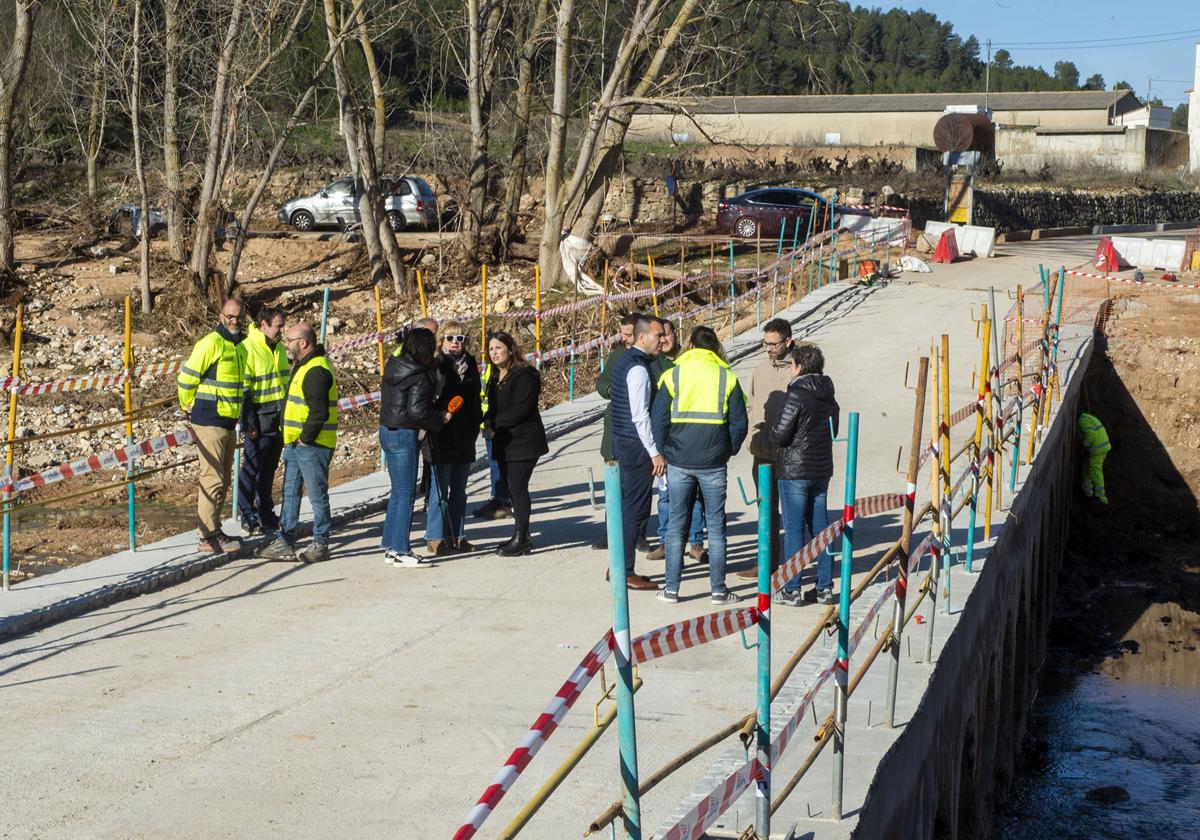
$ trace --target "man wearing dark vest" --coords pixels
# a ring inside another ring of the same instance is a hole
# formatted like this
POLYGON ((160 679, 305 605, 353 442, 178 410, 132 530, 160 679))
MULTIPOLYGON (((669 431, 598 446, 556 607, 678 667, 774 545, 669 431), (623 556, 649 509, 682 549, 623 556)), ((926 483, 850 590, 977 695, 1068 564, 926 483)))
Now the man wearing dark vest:
POLYGON ((292 362, 291 373, 286 386, 282 422, 285 468, 279 537, 259 553, 265 559, 298 560, 307 563, 327 560, 331 517, 328 493, 328 472, 337 440, 338 416, 338 391, 332 368, 311 326, 299 322, 288 329, 286 342, 288 355, 292 362), (313 516, 313 543, 297 554, 295 550, 302 492, 306 487, 313 516))
MULTIPOLYGON (((596 381, 596 391, 604 400, 611 400, 604 414, 600 452, 602 458, 606 463, 615 460, 613 449, 611 391, 612 374, 618 361, 626 354, 633 343, 634 325, 641 314, 635 312, 625 315, 621 320, 619 326, 620 339, 609 354, 596 381)), ((601 537, 592 543, 592 548, 599 550, 607 550, 607 533, 603 532, 601 537)), ((648 546, 643 545, 640 550, 649 551, 648 546)))
POLYGON ((666 462, 656 446, 652 430, 650 411, 653 389, 650 373, 650 361, 657 355, 663 333, 661 325, 652 318, 643 315, 634 322, 632 347, 613 364, 610 390, 613 442, 613 453, 619 465, 624 543, 623 547, 628 589, 657 590, 657 585, 647 577, 635 573, 635 547, 649 517, 655 478, 665 475, 666 462))

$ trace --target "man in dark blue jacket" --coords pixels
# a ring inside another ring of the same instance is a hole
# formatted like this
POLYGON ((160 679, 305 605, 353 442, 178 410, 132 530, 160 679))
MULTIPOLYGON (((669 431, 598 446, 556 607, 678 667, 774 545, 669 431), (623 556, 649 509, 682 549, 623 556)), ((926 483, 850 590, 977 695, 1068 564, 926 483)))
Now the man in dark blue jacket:
POLYGON ((654 436, 666 456, 670 508, 666 552, 666 586, 657 597, 669 603, 677 603, 682 569, 684 530, 698 488, 701 494, 709 531, 711 603, 723 604, 739 601, 740 597, 728 590, 725 581, 726 548, 725 511, 728 460, 738 452, 747 435, 749 426, 744 395, 735 375, 726 361, 714 330, 701 326, 692 331, 689 350, 675 359, 675 366, 663 374, 652 414, 654 436))
POLYGON ((650 361, 658 354, 663 332, 661 324, 651 317, 639 316, 633 323, 633 345, 612 366, 610 393, 610 408, 612 420, 613 454, 618 462, 620 471, 625 565, 628 589, 657 590, 657 585, 647 577, 635 573, 635 548, 649 517, 655 478, 664 475, 667 463, 659 451, 653 435, 650 410, 655 388, 650 375, 650 361))

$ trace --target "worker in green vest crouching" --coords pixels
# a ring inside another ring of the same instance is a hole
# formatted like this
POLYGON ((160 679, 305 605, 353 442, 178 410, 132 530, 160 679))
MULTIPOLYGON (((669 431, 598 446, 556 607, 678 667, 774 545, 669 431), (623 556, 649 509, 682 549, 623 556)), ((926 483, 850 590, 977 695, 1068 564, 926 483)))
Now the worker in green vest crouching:
POLYGON ((1078 424, 1081 444, 1084 448, 1086 461, 1084 465, 1082 484, 1085 496, 1096 499, 1103 504, 1108 504, 1105 488, 1103 462, 1112 448, 1107 432, 1100 420, 1091 414, 1085 412, 1080 414, 1078 424))
POLYGON ((331 517, 328 493, 328 472, 337 440, 338 412, 338 391, 333 371, 312 327, 304 322, 288 328, 286 340, 287 354, 292 363, 291 373, 286 386, 282 424, 284 475, 279 537, 259 553, 265 559, 298 560, 307 563, 327 560, 331 517), (306 488, 313 513, 313 543, 297 554, 295 550, 302 492, 306 488))

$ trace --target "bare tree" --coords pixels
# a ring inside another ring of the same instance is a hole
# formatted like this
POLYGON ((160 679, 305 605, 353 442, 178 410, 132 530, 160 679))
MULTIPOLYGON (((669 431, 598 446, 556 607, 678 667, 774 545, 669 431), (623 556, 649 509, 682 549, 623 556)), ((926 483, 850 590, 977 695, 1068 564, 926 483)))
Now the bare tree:
POLYGON ((181 30, 184 11, 181 7, 181 0, 163 0, 164 34, 163 125, 162 127, 163 173, 166 187, 165 206, 169 252, 172 260, 181 265, 188 261, 188 211, 184 197, 178 123, 179 71, 182 49, 181 30))
POLYGON ((397 293, 401 292, 407 277, 396 240, 383 206, 377 161, 362 113, 355 100, 346 67, 342 46, 344 31, 339 21, 337 0, 323 0, 328 41, 332 49, 332 61, 339 104, 339 120, 354 180, 359 212, 360 225, 370 264, 372 284, 381 282, 385 271, 391 273, 397 293))
POLYGON ((140 197, 140 211, 139 278, 142 312, 149 315, 152 310, 152 304, 149 273, 150 245, 152 230, 145 166, 142 153, 141 103, 142 93, 142 0, 133 0, 133 23, 131 44, 132 60, 129 103, 136 174, 140 197))
POLYGON ((471 131, 470 164, 468 175, 467 205, 461 228, 462 244, 468 254, 475 254, 478 249, 485 216, 491 168, 489 150, 493 95, 497 74, 497 54, 501 24, 505 13, 501 0, 466 0, 468 45, 467 70, 468 105, 471 131))
POLYGON ((228 99, 230 69, 240 34, 245 0, 232 0, 222 45, 217 62, 210 106, 207 148, 192 247, 191 272, 198 292, 205 295, 209 281, 209 265, 214 233, 219 211, 220 167, 222 156, 222 137, 228 99))
POLYGON ((559 251, 564 213, 564 203, 562 199, 564 157, 567 132, 570 56, 574 10, 574 0, 560 0, 554 36, 555 52, 553 75, 553 88, 545 176, 544 215, 543 233, 539 248, 539 259, 542 281, 545 286, 552 286, 560 275, 561 265, 559 251))
POLYGON ((526 188, 531 108, 533 100, 534 62, 544 42, 542 31, 549 17, 550 0, 527 0, 521 7, 520 24, 515 27, 517 42, 521 45, 517 60, 516 87, 514 93, 512 147, 508 163, 504 194, 504 205, 500 225, 500 243, 505 248, 516 233, 521 198, 526 188))
MULTIPOLYGON (((561 164, 550 165, 556 139, 552 128, 552 146, 547 158, 546 208, 539 260, 544 285, 553 285, 561 275, 564 260, 558 253, 562 234, 569 232, 568 248, 572 253, 569 260, 582 261, 603 206, 604 199, 623 154, 624 139, 632 113, 638 105, 656 104, 664 99, 650 97, 662 79, 668 59, 675 57, 680 39, 689 28, 709 17, 700 10, 701 0, 683 0, 669 17, 667 13, 674 5, 668 0, 638 0, 633 13, 624 27, 610 67, 594 100, 590 103, 575 157, 575 166, 569 184, 563 182, 561 164)), ((559 71, 556 66, 555 87, 557 97, 560 84, 559 71)), ((565 69, 561 83, 564 88, 569 84, 565 69)))
POLYGON ((16 97, 25 72, 34 24, 40 4, 34 0, 13 0, 14 29, 8 52, 0 66, 0 272, 11 277, 15 271, 12 191, 12 153, 16 97))
MULTIPOLYGON (((282 151, 307 108, 313 100, 320 78, 333 59, 336 50, 340 49, 345 35, 335 43, 331 45, 311 76, 305 90, 296 103, 288 119, 277 135, 267 160, 260 174, 254 190, 242 211, 232 247, 226 287, 232 287, 235 283, 248 228, 258 205, 265 193, 282 151)), ((350 15, 357 18, 368 0, 358 0, 350 15)), ((361 39, 361 28, 358 33, 361 39)))
POLYGON ((109 77, 110 68, 115 60, 112 51, 118 28, 115 24, 118 0, 91 0, 72 4, 66 4, 64 8, 79 43, 91 53, 87 55, 86 85, 87 91, 86 125, 81 123, 74 96, 68 97, 65 109, 73 125, 85 163, 87 196, 94 202, 99 194, 99 160, 106 132, 111 83, 109 77))

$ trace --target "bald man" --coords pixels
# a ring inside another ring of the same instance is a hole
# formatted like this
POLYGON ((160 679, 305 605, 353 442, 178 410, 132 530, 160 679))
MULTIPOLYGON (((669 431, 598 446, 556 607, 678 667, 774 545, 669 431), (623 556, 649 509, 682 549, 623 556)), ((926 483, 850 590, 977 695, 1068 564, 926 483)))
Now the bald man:
POLYGON ((301 322, 287 328, 286 348, 292 367, 286 388, 282 423, 284 480, 279 537, 259 553, 262 558, 282 560, 299 560, 306 563, 328 560, 331 514, 328 493, 328 472, 337 441, 338 415, 338 391, 333 370, 311 325, 301 322), (313 515, 313 542, 302 551, 296 552, 301 498, 306 488, 313 515))
POLYGON ((181 367, 177 379, 178 401, 191 426, 191 432, 199 453, 200 470, 197 515, 200 538, 198 552, 236 554, 241 548, 240 540, 222 532, 221 514, 231 481, 232 462, 236 445, 236 427, 241 411, 245 388, 244 374, 245 358, 241 332, 243 307, 240 301, 229 299, 222 305, 217 327, 198 341, 181 367))

